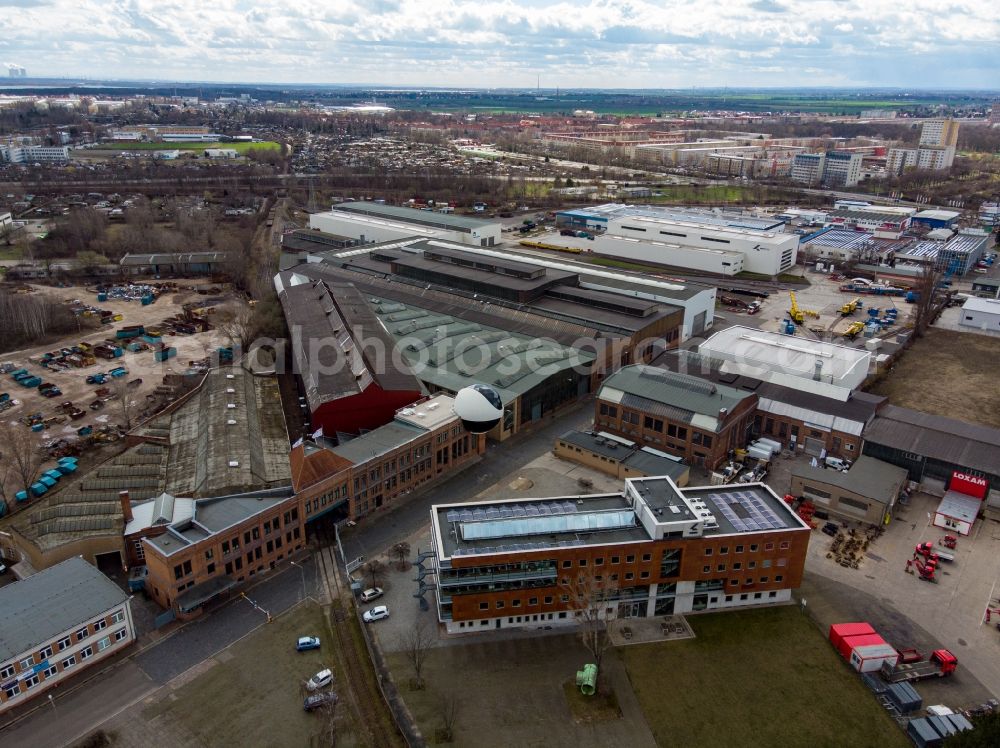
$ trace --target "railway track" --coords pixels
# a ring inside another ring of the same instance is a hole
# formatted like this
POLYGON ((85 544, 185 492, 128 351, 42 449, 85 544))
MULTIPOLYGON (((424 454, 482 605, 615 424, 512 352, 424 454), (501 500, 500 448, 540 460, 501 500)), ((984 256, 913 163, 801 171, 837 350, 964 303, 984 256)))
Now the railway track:
POLYGON ((356 615, 349 600, 342 599, 342 590, 337 569, 334 548, 329 532, 325 528, 316 534, 322 539, 322 546, 316 554, 319 562, 319 570, 331 602, 329 612, 329 624, 336 639, 338 658, 345 681, 338 686, 338 691, 348 699, 359 740, 373 748, 403 745, 391 716, 385 713, 385 703, 375 681, 376 675, 368 658, 368 654, 363 643, 356 640, 353 629, 356 624, 356 615))

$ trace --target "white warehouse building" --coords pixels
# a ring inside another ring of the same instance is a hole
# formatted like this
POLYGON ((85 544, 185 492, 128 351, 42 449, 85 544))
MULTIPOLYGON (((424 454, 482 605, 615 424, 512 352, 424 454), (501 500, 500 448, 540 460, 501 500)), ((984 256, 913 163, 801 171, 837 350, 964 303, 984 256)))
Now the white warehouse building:
POLYGON ((963 326, 983 331, 992 331, 1000 334, 1000 300, 987 298, 969 298, 963 305, 959 322, 963 326))
POLYGON ((372 202, 358 201, 342 203, 334 206, 331 211, 314 214, 310 217, 310 228, 332 234, 354 238, 364 243, 378 243, 420 236, 435 239, 450 241, 472 246, 489 247, 501 243, 502 223, 403 207, 391 206, 372 202))
POLYGON ((821 341, 789 336, 742 326, 733 326, 714 334, 698 347, 698 353, 703 357, 721 362, 723 372, 745 376, 846 402, 852 391, 860 386, 868 375, 871 359, 869 351, 821 341))
POLYGON ((605 232, 583 242, 559 236, 558 243, 618 258, 656 263, 692 270, 730 275, 743 271, 775 276, 786 271, 795 264, 799 242, 799 235, 784 233, 784 222, 778 219, 753 217, 719 211, 610 204, 588 209, 577 209, 557 214, 557 220, 564 225, 596 225, 605 227, 605 232))

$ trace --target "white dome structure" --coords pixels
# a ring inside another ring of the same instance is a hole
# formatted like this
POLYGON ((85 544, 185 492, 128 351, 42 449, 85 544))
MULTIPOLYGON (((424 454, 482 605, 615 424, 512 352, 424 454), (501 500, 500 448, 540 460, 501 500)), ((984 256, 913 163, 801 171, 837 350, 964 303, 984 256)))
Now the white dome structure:
POLYGON ((486 433, 498 424, 503 414, 503 406, 499 393, 488 385, 476 384, 462 389, 455 395, 454 410, 457 416, 461 419, 466 430, 475 434, 486 433))

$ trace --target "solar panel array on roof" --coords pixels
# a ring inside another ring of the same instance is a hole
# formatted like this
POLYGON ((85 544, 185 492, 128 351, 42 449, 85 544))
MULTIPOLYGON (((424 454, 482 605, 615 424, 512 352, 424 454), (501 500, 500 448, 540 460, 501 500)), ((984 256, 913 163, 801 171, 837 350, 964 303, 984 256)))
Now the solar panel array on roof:
POLYGON ((446 518, 448 522, 467 522, 484 521, 496 519, 538 517, 574 513, 578 511, 577 505, 570 501, 554 502, 521 505, 517 504, 496 506, 459 509, 447 511, 446 518))
POLYGON ((776 529, 782 529, 788 527, 787 523, 770 508, 762 498, 750 491, 730 491, 732 492, 712 493, 707 496, 726 520, 739 532, 749 532, 776 529))

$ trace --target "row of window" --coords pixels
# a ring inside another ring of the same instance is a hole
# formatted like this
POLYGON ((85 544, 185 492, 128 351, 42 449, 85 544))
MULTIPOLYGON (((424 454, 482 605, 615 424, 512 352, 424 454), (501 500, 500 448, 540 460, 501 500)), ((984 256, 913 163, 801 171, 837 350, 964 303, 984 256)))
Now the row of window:
MULTIPOLYGON (((12 662, 0 668, 0 681, 10 677, 17 671, 24 672, 32 669, 36 663, 43 662, 53 655, 54 651, 64 651, 70 647, 74 641, 80 642, 87 638, 92 633, 96 633, 104 629, 109 625, 108 620, 102 618, 87 626, 83 626, 71 635, 67 635, 55 644, 55 650, 51 644, 42 648, 35 653, 19 660, 17 670, 12 662)), ((111 624, 124 622, 125 616, 124 609, 119 609, 111 615, 111 624)))
MULTIPOLYGON (((128 637, 127 628, 121 628, 112 635, 106 636, 101 639, 94 645, 90 645, 63 659, 60 664, 54 664, 23 679, 6 685, 3 690, 7 701, 36 686, 43 680, 51 679, 60 672, 64 672, 74 667, 78 661, 83 662, 91 658, 94 654, 96 645, 97 652, 102 652, 112 645, 112 640, 119 643, 128 637)), ((15 673, 12 665, 7 665, 0 673, 0 679, 7 679, 15 673)), ((47 647, 48 655, 42 661, 52 654, 51 647, 47 647)), ((19 663, 23 666, 31 658, 27 658, 19 663)), ((29 664, 28 668, 21 667, 23 672, 34 666, 29 664)))
MULTIPOLYGON (((743 544, 736 544, 733 551, 738 554, 743 553, 747 546, 743 544)), ((780 541, 778 545, 780 550, 788 550, 790 547, 790 541, 780 541)), ((718 548, 718 555, 727 555, 729 552, 729 546, 722 546, 718 548)), ((768 542, 764 544, 764 552, 774 551, 774 542, 768 542)), ((759 544, 749 544, 749 553, 757 553, 759 549, 759 544)), ((703 550, 706 557, 712 556, 715 551, 712 547, 708 547, 703 550)))
MULTIPOLYGON (((562 619, 567 618, 567 612, 560 612, 558 613, 538 614, 510 617, 507 618, 508 624, 519 623, 525 623, 552 620, 555 618, 562 619)), ((476 621, 459 622, 459 628, 473 627, 476 625, 476 621)), ((490 624, 491 620, 482 620, 478 622, 481 628, 490 624)))
MULTIPOLYGON (((625 564, 631 564, 636 562, 636 554, 627 554, 625 557, 625 564)), ((610 564, 616 565, 621 563, 621 555, 612 555, 610 558, 610 564)), ((605 560, 603 556, 599 556, 594 559, 594 566, 600 566, 604 565, 605 560)), ((561 564, 562 568, 571 568, 574 562, 570 559, 564 559, 561 564)), ((642 562, 651 562, 651 553, 644 553, 641 557, 642 562)), ((588 564, 588 559, 584 558, 579 558, 578 565, 585 568, 588 564)))

